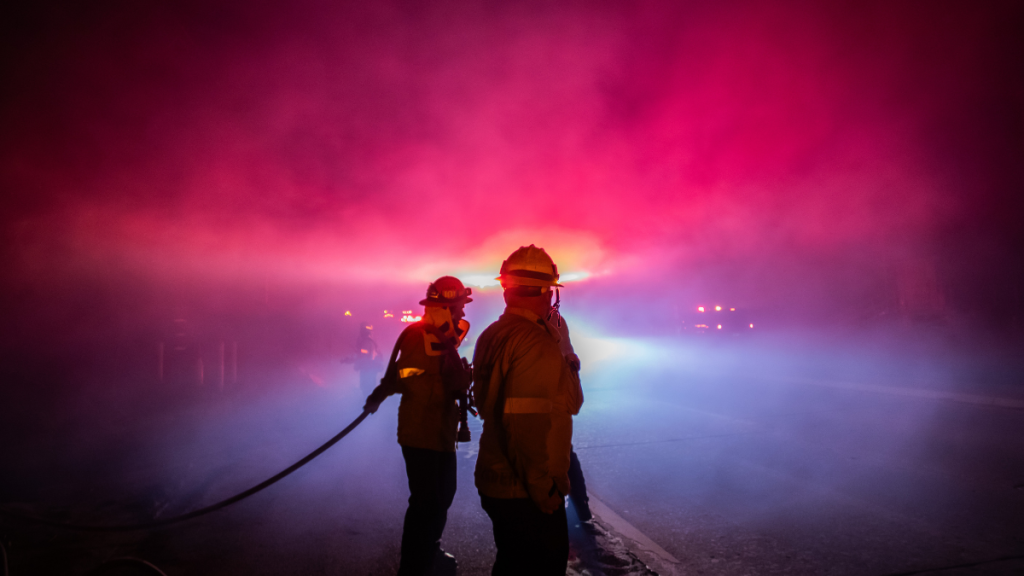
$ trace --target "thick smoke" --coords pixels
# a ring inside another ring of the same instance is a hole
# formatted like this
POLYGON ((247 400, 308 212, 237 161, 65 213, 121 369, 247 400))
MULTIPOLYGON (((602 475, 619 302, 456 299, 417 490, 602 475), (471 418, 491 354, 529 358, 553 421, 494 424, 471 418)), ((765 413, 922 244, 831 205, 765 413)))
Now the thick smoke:
POLYGON ((1019 178, 1004 158, 988 159, 989 151, 1020 148, 1019 62, 1004 9, 932 6, 927 14, 886 5, 745 4, 711 7, 651 3, 635 6, 386 5, 342 7, 305 3, 290 9, 222 3, 215 5, 117 5, 34 8, 12 14, 5 66, 12 88, 4 100, 3 180, 12 209, 4 219, 16 271, 45 281, 51 273, 109 265, 164 280, 185 275, 306 282, 421 282, 445 270, 489 273, 511 248, 534 241, 562 253, 562 268, 621 277, 654 276, 661 284, 704 285, 760 306, 805 287, 817 296, 848 285, 853 268, 869 290, 903 261, 944 257, 937 239, 967 211, 988 214, 1019 178))

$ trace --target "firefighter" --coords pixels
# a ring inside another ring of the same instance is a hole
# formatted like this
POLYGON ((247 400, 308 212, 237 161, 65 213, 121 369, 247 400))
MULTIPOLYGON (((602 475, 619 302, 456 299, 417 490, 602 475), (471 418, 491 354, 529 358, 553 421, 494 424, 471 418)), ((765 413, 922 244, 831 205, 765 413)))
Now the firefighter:
POLYGON ((570 492, 569 473, 573 417, 583 404, 579 378, 560 349, 560 328, 547 320, 552 309, 552 296, 559 286, 557 267, 545 251, 532 245, 515 250, 503 263, 499 277, 507 306, 503 314, 480 335, 474 355, 474 390, 483 425, 474 479, 484 508, 492 522, 497 555, 492 574, 496 576, 530 574, 566 574, 569 546, 564 496, 570 492))
POLYGON ((456 492, 456 442, 459 411, 456 396, 467 391, 472 380, 469 364, 456 352, 470 326, 464 319, 464 305, 472 301, 470 290, 454 277, 444 276, 429 285, 426 298, 419 303, 425 307, 423 319, 407 327, 400 336, 383 379, 367 399, 364 409, 373 414, 387 396, 397 393, 402 395, 398 411, 398 440, 405 460, 410 492, 409 505, 405 516, 401 546, 399 576, 435 573, 455 573, 455 559, 440 548, 440 541, 447 519, 447 513, 456 492))
POLYGON ((377 378, 381 370, 383 364, 378 346, 372 337, 373 326, 367 323, 362 323, 355 343, 354 358, 354 368, 359 374, 360 389, 366 394, 370 394, 375 387, 377 378))

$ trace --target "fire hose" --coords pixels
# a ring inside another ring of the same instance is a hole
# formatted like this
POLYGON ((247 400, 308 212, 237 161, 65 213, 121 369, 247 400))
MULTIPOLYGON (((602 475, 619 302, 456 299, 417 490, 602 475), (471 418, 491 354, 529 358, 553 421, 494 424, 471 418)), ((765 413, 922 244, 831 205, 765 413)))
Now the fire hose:
POLYGON ((365 410, 343 430, 318 448, 294 464, 256 486, 214 504, 183 514, 169 518, 135 524, 121 525, 93 525, 68 523, 21 513, 0 507, 0 515, 11 517, 26 521, 69 530, 95 532, 128 532, 163 527, 196 518, 227 507, 263 490, 294 472, 330 448, 360 424, 371 413, 365 410))

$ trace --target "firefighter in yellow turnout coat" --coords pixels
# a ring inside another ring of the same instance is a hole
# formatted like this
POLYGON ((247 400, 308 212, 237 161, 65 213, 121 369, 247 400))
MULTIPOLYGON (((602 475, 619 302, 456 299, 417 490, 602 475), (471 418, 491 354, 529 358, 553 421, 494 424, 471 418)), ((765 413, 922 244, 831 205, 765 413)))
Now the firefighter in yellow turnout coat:
POLYGON ((497 556, 492 575, 565 574, 568 555, 568 536, 564 497, 570 490, 568 476, 572 435, 572 416, 578 413, 583 401, 579 378, 559 348, 559 330, 547 320, 551 307, 552 288, 559 288, 557 267, 543 250, 532 245, 518 249, 503 263, 500 277, 507 306, 503 315, 481 334, 474 353, 474 390, 483 424, 475 476, 483 507, 492 520, 497 556))
POLYGON ((398 439, 405 460, 410 492, 409 504, 404 521, 399 572, 400 576, 455 572, 455 559, 441 550, 440 541, 447 519, 447 513, 456 492, 456 444, 459 411, 456 395, 467 390, 471 381, 471 372, 456 350, 470 327, 464 319, 464 304, 472 301, 469 290, 456 278, 447 276, 438 279, 428 287, 427 298, 420 302, 425 308, 423 320, 405 328, 396 345, 397 362, 390 363, 384 378, 367 400, 365 409, 374 413, 385 398, 396 393, 401 394, 398 423, 398 439))

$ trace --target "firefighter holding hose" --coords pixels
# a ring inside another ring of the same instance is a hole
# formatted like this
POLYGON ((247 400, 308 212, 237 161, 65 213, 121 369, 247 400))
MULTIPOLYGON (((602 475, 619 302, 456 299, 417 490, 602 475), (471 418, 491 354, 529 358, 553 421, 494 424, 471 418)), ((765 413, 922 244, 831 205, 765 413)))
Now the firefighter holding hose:
POLYGON ((455 559, 440 548, 440 541, 447 519, 447 513, 456 492, 456 445, 460 416, 458 397, 464 399, 472 378, 470 367, 457 351, 470 326, 464 319, 464 306, 471 301, 471 290, 455 277, 444 276, 429 285, 425 299, 419 303, 425 307, 423 319, 406 328, 397 341, 384 377, 367 399, 364 409, 373 414, 387 396, 397 393, 403 395, 399 407, 398 436, 406 466, 410 492, 409 505, 405 516, 401 546, 400 576, 455 572, 455 559))
POLYGON ((492 575, 565 575, 569 548, 564 496, 570 492, 569 472, 572 435, 572 416, 578 413, 583 400, 578 374, 560 348, 561 334, 552 311, 552 297, 560 287, 557 267, 545 251, 532 245, 515 250, 502 264, 499 279, 504 290, 505 312, 481 334, 474 353, 474 391, 483 424, 475 477, 483 508, 492 520, 497 555, 492 575))

